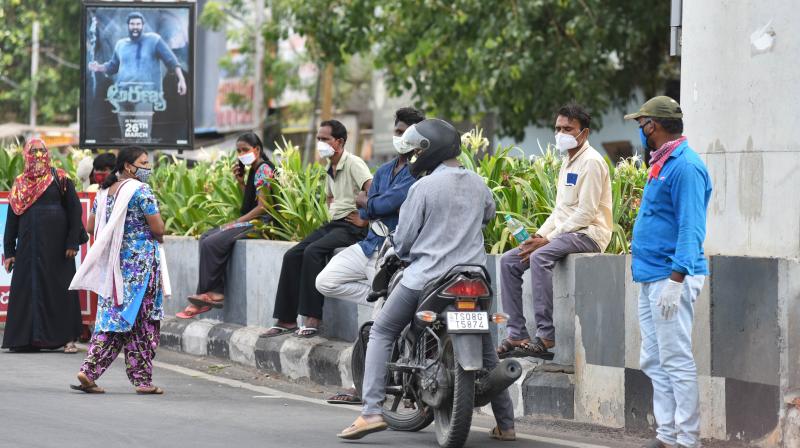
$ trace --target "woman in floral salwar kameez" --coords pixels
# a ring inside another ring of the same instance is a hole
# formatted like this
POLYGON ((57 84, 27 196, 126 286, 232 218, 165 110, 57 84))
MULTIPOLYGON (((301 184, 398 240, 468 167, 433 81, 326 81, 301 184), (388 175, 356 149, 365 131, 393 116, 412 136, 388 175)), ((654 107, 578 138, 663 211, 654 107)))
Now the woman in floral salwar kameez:
MULTIPOLYGON (((105 182, 93 205, 89 223, 89 229, 95 228, 95 220, 104 220, 96 226, 96 239, 94 248, 111 253, 112 264, 120 266, 115 275, 121 274, 122 288, 115 281, 106 283, 113 284, 113 293, 99 296, 95 330, 89 345, 88 354, 77 374, 80 385, 71 388, 89 393, 104 393, 95 382, 111 364, 120 352, 124 351, 127 375, 138 394, 162 394, 163 390, 151 384, 152 363, 159 340, 160 321, 163 315, 162 273, 159 243, 163 241, 164 224, 160 216, 157 201, 147 181, 151 170, 145 150, 140 148, 126 148, 119 153, 115 171, 105 182), (118 232, 122 225, 121 245, 114 246, 113 232, 118 232), (127 210, 118 209, 117 200, 126 200, 127 210), (118 258, 112 254, 118 248, 118 258), (119 290, 123 298, 116 297, 119 290)), ((106 259, 86 257, 97 267, 87 266, 87 272, 77 272, 72 288, 102 290, 93 288, 93 284, 104 283, 97 278, 113 276, 102 267, 106 259)), ((106 253, 96 253, 96 257, 104 257, 106 253)))

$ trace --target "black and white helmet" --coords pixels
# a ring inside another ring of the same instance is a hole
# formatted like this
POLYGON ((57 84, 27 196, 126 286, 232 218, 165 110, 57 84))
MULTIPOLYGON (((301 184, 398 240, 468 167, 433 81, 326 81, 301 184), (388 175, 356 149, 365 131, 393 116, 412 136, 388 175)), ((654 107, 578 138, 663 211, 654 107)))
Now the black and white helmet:
POLYGON ((412 175, 417 177, 426 172, 431 172, 444 161, 456 157, 461 154, 461 141, 458 131, 449 123, 440 119, 427 119, 409 127, 404 133, 400 145, 406 152, 417 151, 415 159, 408 165, 412 175))

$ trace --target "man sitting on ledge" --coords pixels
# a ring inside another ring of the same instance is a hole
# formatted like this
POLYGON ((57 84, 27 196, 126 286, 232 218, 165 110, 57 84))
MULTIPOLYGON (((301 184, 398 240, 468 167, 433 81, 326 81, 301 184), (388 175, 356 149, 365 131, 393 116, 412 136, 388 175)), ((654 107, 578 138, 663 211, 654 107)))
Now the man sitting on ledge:
POLYGON ((612 225, 612 207, 611 184, 608 166, 603 158, 588 142, 590 115, 579 105, 567 104, 558 111, 555 126, 556 147, 564 157, 557 182, 557 192, 555 208, 537 233, 518 247, 507 252, 501 257, 501 290, 503 309, 510 317, 507 324, 508 336, 497 349, 500 358, 530 356, 551 360, 554 354, 548 350, 555 346, 555 329, 553 321, 553 293, 552 272, 556 262, 573 253, 602 252, 610 242, 612 225), (530 266, 537 335, 532 341, 526 327, 526 320, 523 314, 522 292, 523 274, 530 266))

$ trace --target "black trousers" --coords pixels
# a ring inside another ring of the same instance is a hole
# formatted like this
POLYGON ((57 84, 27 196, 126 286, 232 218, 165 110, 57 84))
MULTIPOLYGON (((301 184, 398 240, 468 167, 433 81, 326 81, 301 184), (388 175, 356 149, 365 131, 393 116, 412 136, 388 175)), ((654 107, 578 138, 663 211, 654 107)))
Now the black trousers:
POLYGON ((338 220, 325 224, 292 248, 284 255, 281 273, 276 296, 276 300, 273 317, 282 322, 295 322, 298 315, 321 319, 324 297, 316 288, 316 278, 332 255, 335 249, 352 245, 366 237, 368 229, 358 227, 342 220, 338 220))
POLYGON ((201 236, 200 241, 199 273, 196 293, 201 294, 210 292, 224 294, 225 290, 225 279, 227 264, 235 242, 246 237, 248 232, 252 230, 252 226, 246 226, 223 230, 216 228, 208 231, 201 236))

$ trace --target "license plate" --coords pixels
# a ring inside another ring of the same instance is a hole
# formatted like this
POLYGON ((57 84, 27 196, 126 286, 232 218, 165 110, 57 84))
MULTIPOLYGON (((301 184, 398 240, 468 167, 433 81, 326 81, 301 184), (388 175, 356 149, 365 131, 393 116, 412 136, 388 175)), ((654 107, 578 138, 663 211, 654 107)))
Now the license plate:
POLYGON ((476 333, 489 331, 488 312, 447 312, 447 318, 448 332, 474 332, 476 333))

